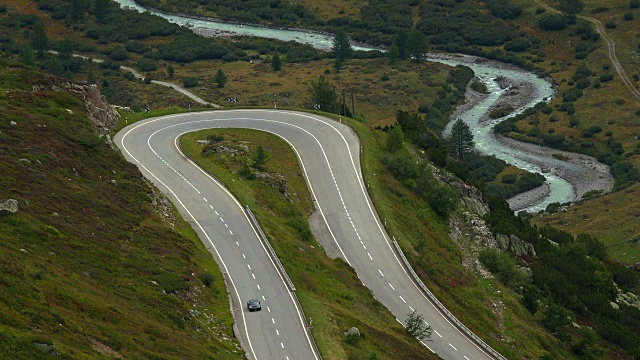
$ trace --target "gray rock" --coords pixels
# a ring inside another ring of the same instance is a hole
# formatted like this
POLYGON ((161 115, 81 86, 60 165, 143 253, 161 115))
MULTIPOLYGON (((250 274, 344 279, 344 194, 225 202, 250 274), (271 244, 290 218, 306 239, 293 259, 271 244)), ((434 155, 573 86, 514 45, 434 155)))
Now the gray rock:
POLYGON ((509 247, 509 242, 510 244, 509 238, 507 235, 501 234, 497 233, 499 234, 496 234, 496 239, 498 246, 501 250, 507 250, 509 247))
POLYGON ((35 343, 35 341, 32 345, 44 353, 49 354, 56 355, 58 354, 55 348, 55 345, 51 344, 39 343, 35 343))
POLYGON ((117 184, 116 180, 113 179, 109 181, 111 182, 111 183, 115 185, 117 185, 117 184))
POLYGON ((12 125, 16 125, 18 124, 14 121, 11 121, 10 124, 12 125))
POLYGON ((18 201, 14 199, 3 199, 5 200, 0 200, 0 213, 4 211, 12 213, 16 213, 18 210, 18 201))
POLYGON ((22 163, 30 165, 31 163, 31 161, 25 158, 22 158, 18 160, 21 164, 22 163))
POLYGON ((358 328, 354 327, 353 327, 349 329, 344 333, 346 337, 354 334, 358 336, 360 336, 360 332, 358 328))

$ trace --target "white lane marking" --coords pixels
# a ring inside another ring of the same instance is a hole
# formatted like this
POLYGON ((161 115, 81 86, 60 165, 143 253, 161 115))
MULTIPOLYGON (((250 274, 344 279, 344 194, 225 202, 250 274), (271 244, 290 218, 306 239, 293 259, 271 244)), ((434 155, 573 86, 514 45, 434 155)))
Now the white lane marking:
POLYGON ((412 312, 416 310, 410 306, 409 307, 412 312))
POLYGON ((237 241, 236 240, 236 245, 239 246, 239 242, 237 241))
POLYGON ((229 231, 232 236, 233 234, 233 233, 230 229, 229 231))
POLYGON ((267 306, 268 313, 269 312, 271 312, 270 307, 267 306))
POLYGON ((224 224, 224 221, 222 217, 219 217, 219 218, 224 224))
POLYGON ((256 279, 255 275, 252 273, 251 275, 254 280, 256 279))
POLYGON ((273 317, 272 319, 271 319, 273 324, 275 324, 275 321, 273 317))
POLYGON ((404 303, 406 304, 406 300, 401 296, 399 294, 399 297, 403 302, 404 303))
POLYGON ((251 268, 249 264, 247 264, 249 270, 251 270, 251 268))
POLYGON ((388 282, 389 285, 392 289, 393 290, 395 291, 395 289, 390 282, 389 284, 388 282))
MULTIPOLYGON (((435 354, 435 351, 430 348, 425 342, 421 341, 422 344, 428 348, 431 352, 435 354)), ((469 360, 468 358, 467 360, 469 360)))
POLYGON ((450 346, 455 350, 458 351, 458 349, 454 347, 450 342, 449 345, 450 346))
POLYGON ((368 251, 367 255, 369 256, 370 260, 373 260, 372 257, 368 251))
POLYGON ((219 214, 216 210, 215 213, 218 217, 219 215, 219 214))
POLYGON ((204 201, 207 202, 209 201, 207 199, 203 197, 204 201))
POLYGON ((280 330, 276 329, 276 333, 279 337, 280 333, 279 335, 279 331, 280 330))
POLYGON ((260 290, 260 286, 261 285, 257 284, 256 283, 258 290, 260 290))
POLYGON ((367 249, 365 245, 364 244, 362 245, 365 250, 367 249))
POLYGON ((429 326, 428 321, 427 323, 424 319, 423 322, 428 326, 429 326))
POLYGON ((213 209, 213 206, 211 205, 208 206, 212 209, 213 209))
POLYGON ((266 300, 264 296, 262 296, 262 300, 265 301, 266 300))
POLYGON ((283 349, 284 349, 284 346, 282 342, 280 344, 283 349))
POLYGON ((225 226, 228 230, 228 224, 225 223, 225 226))
POLYGON ((383 278, 384 276, 384 275, 380 269, 378 269, 378 271, 383 278))
POLYGON ((242 255, 245 260, 246 258, 246 257, 244 253, 242 255))
POLYGON ((441 333, 440 335, 438 331, 434 329, 434 331, 441 339, 442 337, 442 336, 441 333))
POLYGON ((466 360, 470 360, 467 356, 463 356, 466 360))
MULTIPOLYGON (((140 127, 140 126, 154 122, 160 119, 159 117, 158 119, 145 122, 139 124, 126 132, 120 140, 123 149, 131 158, 153 177, 157 180, 172 194, 173 194, 177 201, 188 214, 204 235, 216 253, 225 271, 229 276, 230 281, 238 302, 241 302, 239 293, 232 276, 228 269, 224 260, 210 237, 191 212, 174 191, 161 180, 134 156, 127 148, 125 144, 125 138, 133 131, 140 127)), ((251 352, 255 358, 256 356, 252 344, 248 329, 244 312, 240 312, 241 314, 246 336, 248 341, 251 352)), ((152 135, 148 137, 147 142, 148 147, 157 155, 159 155, 153 149, 150 144, 150 140, 152 135)), ((314 351, 314 358, 318 359, 314 351)), ((310 340, 309 343, 311 347, 310 340)))

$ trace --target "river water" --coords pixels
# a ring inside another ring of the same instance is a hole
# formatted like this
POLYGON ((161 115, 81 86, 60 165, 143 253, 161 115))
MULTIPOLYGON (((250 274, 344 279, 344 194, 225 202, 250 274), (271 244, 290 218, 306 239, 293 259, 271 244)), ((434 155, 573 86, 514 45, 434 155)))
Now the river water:
MULTIPOLYGON (((525 70, 505 66, 501 66, 494 62, 474 62, 465 57, 452 57, 446 58, 428 57, 427 61, 434 61, 453 66, 462 65, 469 66, 480 80, 486 84, 490 94, 468 110, 456 114, 469 125, 474 134, 474 140, 479 151, 486 154, 493 155, 517 167, 531 172, 542 173, 540 164, 551 164, 559 162, 556 158, 518 152, 496 140, 491 129, 497 123, 505 118, 488 121, 481 121, 489 110, 500 98, 506 90, 500 88, 494 79, 500 76, 507 78, 512 83, 529 83, 535 90, 529 101, 515 112, 517 113, 542 101, 547 101, 555 95, 551 82, 525 70)), ((191 28, 201 28, 223 34, 260 37, 304 43, 325 51, 332 47, 333 35, 304 30, 277 29, 187 17, 148 10, 138 5, 132 0, 114 0, 123 7, 129 7, 142 12, 147 11, 152 14, 163 17, 172 23, 191 28)), ((564 203, 574 201, 576 196, 571 184, 554 172, 552 167, 551 173, 542 174, 546 177, 550 192, 544 199, 523 209, 529 212, 535 212, 545 209, 548 204, 555 202, 564 203)), ((378 50, 378 48, 361 44, 353 45, 355 50, 378 50)))

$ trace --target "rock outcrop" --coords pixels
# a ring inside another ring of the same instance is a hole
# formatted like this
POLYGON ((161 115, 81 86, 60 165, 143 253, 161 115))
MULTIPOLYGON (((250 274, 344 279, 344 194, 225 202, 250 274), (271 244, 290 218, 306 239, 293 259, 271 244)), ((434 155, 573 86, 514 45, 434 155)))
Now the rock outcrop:
POLYGON ((512 252, 518 256, 537 256, 536 252, 533 245, 518 238, 517 236, 513 235, 496 234, 496 239, 498 246, 501 250, 508 251, 512 252))
POLYGON ((18 201, 14 199, 3 199, 5 200, 0 200, 0 214, 3 213, 9 212, 10 213, 16 213, 18 210, 18 201))
POLYGON ((65 91, 77 95, 86 105, 88 118, 96 128, 99 136, 108 134, 111 130, 117 126, 120 115, 111 105, 107 103, 105 96, 101 95, 99 90, 95 84, 88 85, 66 80, 61 82, 59 78, 52 77, 45 80, 40 84, 32 86, 32 92, 47 91, 65 91))

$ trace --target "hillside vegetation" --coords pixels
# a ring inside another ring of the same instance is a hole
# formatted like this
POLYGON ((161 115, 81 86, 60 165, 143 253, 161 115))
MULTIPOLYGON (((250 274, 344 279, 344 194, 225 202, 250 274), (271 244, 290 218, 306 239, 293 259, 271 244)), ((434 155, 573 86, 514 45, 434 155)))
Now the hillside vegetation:
POLYGON ((231 329, 233 321, 222 276, 211 256, 186 224, 176 219, 171 205, 162 209, 166 217, 159 217, 153 206, 158 200, 135 166, 127 162, 100 137, 87 119, 85 105, 79 96, 63 91, 46 91, 61 81, 34 70, 27 69, 2 61, 0 76, 0 105, 3 115, 0 124, 0 199, 13 198, 20 203, 16 214, 0 214, 0 358, 11 359, 62 358, 86 359, 110 357, 180 359, 242 359, 243 355, 231 329), (162 222, 168 217, 176 225, 172 229, 162 222), (36 85, 45 87, 43 91, 32 91, 36 85))

